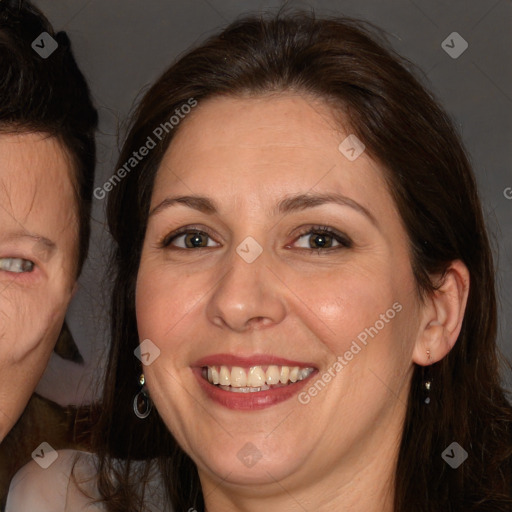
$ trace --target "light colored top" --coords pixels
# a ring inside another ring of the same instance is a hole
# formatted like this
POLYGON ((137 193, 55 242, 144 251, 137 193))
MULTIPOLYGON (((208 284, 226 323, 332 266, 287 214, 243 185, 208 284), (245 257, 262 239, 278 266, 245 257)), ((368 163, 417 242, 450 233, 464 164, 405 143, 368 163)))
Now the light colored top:
MULTIPOLYGON (((23 467, 15 476, 10 485, 5 512, 106 512, 104 504, 94 502, 99 496, 96 480, 97 474, 97 459, 93 454, 71 450, 63 450, 44 455, 50 458, 45 461, 43 456, 37 463, 35 459, 23 467), (48 464, 56 455, 57 457, 46 469, 42 467, 48 464), (75 479, 71 478, 72 469, 75 479)), ((169 505, 165 507, 163 498, 164 494, 162 486, 158 485, 159 479, 152 472, 152 478, 145 491, 151 502, 146 503, 147 512, 173 512, 169 505)))

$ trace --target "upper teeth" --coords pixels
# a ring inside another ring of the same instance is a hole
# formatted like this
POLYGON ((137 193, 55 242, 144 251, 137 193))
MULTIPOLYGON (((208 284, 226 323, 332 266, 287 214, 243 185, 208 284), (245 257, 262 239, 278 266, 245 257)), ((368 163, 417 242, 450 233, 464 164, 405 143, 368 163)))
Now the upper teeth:
POLYGON ((305 368, 271 365, 265 368, 261 366, 253 366, 249 368, 244 368, 235 366, 231 367, 222 365, 223 366, 208 366, 205 375, 210 383, 217 385, 235 387, 239 388, 244 387, 259 388, 265 385, 285 384, 302 380, 310 375, 314 370, 314 368, 305 368))

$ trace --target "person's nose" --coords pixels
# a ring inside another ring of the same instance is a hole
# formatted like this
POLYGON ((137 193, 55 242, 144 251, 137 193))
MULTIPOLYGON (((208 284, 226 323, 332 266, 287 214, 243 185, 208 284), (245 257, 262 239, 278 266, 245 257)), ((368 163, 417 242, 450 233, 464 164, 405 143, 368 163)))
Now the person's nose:
POLYGON ((246 247, 242 246, 239 253, 233 252, 229 267, 219 280, 216 288, 210 299, 207 309, 207 315, 211 322, 220 327, 225 327, 241 333, 247 330, 265 328, 281 322, 286 314, 285 295, 282 290, 283 284, 270 269, 272 264, 270 256, 265 250, 251 262, 250 251, 254 248, 250 247, 247 255, 242 251, 246 247))

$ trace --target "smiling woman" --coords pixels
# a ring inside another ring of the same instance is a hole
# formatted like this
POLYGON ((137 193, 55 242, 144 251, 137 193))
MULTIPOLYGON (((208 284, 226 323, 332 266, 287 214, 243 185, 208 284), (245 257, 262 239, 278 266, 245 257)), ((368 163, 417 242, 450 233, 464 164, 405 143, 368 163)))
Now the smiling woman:
MULTIPOLYGON (((493 263, 473 174, 463 148, 447 116, 392 51, 384 48, 364 23, 348 19, 320 19, 302 13, 271 18, 248 18, 237 22, 178 60, 145 95, 135 114, 119 160, 121 166, 157 126, 193 97, 199 105, 111 192, 108 207, 109 226, 116 244, 112 262, 116 272, 112 304, 112 339, 101 417, 96 436, 97 455, 81 457, 98 474, 83 492, 98 498, 97 507, 107 511, 172 510, 222 511, 295 510, 370 512, 508 511, 512 503, 512 410, 499 383, 496 339, 496 306, 493 263)), ((73 464, 68 453, 46 476, 40 493, 73 464)), ((18 476, 19 495, 37 468, 33 465, 18 476)), ((80 495, 67 479, 61 490, 66 499, 80 495)), ((63 502, 47 510, 69 510, 63 502)))
POLYGON ((119 161, 123 162, 147 137, 148 132, 193 96, 199 105, 110 196, 108 221, 115 240, 117 276, 113 300, 113 339, 99 440, 101 490, 111 510, 137 510, 144 497, 134 485, 142 470, 136 465, 130 478, 130 460, 144 457, 159 461, 161 476, 174 509, 223 510, 295 509, 373 511, 508 510, 512 504, 511 409, 499 384, 493 264, 473 175, 462 145, 446 115, 395 55, 377 43, 363 24, 349 20, 322 20, 301 14, 270 19, 247 19, 236 23, 180 59, 157 82, 141 101, 119 161), (157 408, 143 422, 129 412, 142 370, 145 389, 157 408), (346 363, 322 392, 303 405, 298 398, 347 353, 346 363), (143 368, 132 354, 138 340, 150 340, 158 356, 143 368), (354 354, 349 350, 363 332, 373 339, 354 354), (385 323, 380 317, 396 304, 400 311, 385 323), (122 474, 113 465, 114 457, 127 458, 122 474))

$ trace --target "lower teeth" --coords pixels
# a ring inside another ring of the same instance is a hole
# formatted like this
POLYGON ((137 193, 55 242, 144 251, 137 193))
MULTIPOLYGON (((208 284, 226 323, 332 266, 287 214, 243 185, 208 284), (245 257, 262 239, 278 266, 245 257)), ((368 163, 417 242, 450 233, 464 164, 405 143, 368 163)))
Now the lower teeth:
POLYGON ((250 393, 255 392, 264 391, 275 388, 282 387, 289 385, 290 384, 283 384, 279 383, 274 385, 268 386, 270 385, 265 384, 260 387, 236 387, 221 385, 216 385, 221 389, 225 391, 240 393, 250 393))

